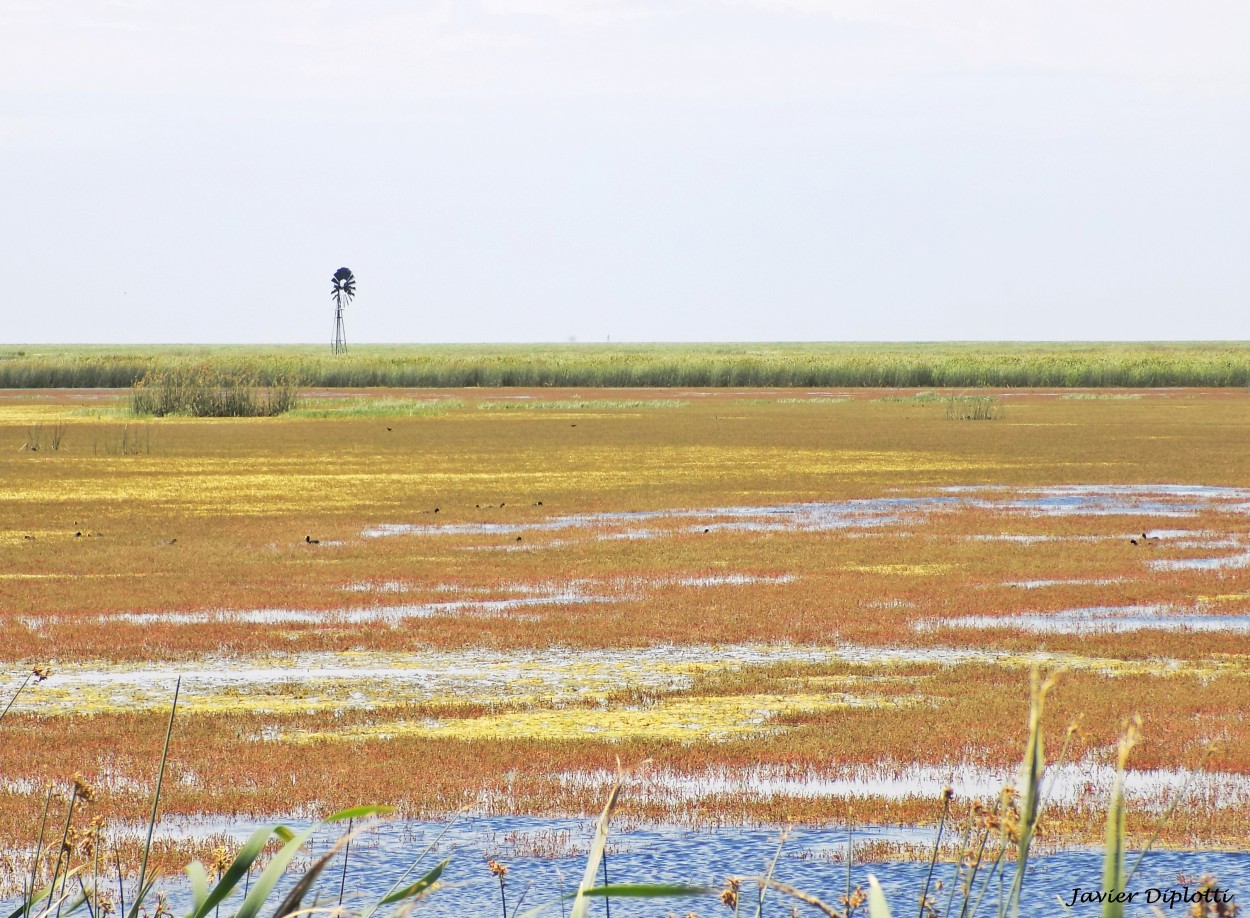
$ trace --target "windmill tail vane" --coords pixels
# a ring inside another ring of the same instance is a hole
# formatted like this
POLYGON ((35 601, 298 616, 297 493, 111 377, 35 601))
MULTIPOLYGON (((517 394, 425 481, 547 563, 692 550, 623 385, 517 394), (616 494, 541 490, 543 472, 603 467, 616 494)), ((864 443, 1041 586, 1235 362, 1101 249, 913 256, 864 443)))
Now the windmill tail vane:
POLYGON ((332 353, 337 354, 347 352, 347 347, 343 314, 344 307, 351 301, 355 293, 355 278, 349 268, 341 267, 332 275, 332 297, 335 302, 335 309, 334 332, 332 346, 332 353))

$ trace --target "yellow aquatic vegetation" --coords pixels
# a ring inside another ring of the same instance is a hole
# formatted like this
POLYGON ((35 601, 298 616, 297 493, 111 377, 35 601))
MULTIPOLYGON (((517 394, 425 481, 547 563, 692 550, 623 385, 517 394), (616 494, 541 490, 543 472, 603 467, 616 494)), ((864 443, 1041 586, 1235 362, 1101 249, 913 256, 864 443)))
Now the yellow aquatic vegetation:
MULTIPOLYGON (((179 665, 156 666, 102 662, 62 664, 38 692, 23 693, 13 711, 41 716, 99 714, 162 709, 168 705, 175 679, 182 677, 180 708, 187 713, 305 713, 353 709, 381 710, 415 704, 505 703, 516 705, 600 704, 623 691, 673 692, 690 688, 695 676, 784 661, 833 659, 834 650, 807 647, 734 645, 715 647, 620 650, 596 653, 564 651, 502 653, 482 651, 400 654, 351 652, 295 655, 270 654, 240 659, 205 657, 179 665)), ((15 675, 0 680, 0 693, 15 684, 15 675)))
POLYGON ((562 741, 582 740, 617 741, 639 738, 685 742, 720 741, 764 734, 781 729, 775 723, 777 716, 899 706, 900 702, 885 698, 832 693, 828 694, 755 695, 675 698, 648 707, 543 709, 472 718, 388 723, 329 731, 298 734, 290 738, 301 743, 317 739, 358 740, 411 736, 473 740, 518 739, 562 741))
MULTIPOLYGON (((212 458, 145 454, 134 456, 57 456, 57 475, 25 475, 12 479, 0 496, 0 503, 34 503, 50 506, 96 502, 159 507, 196 515, 216 513, 274 515, 314 506, 331 493, 337 502, 393 502, 400 495, 473 485, 491 491, 538 493, 571 486, 592 490, 654 485, 682 475, 701 475, 714 468, 732 481, 775 475, 858 478, 905 474, 910 476, 1004 467, 1001 462, 974 461, 954 454, 849 450, 793 450, 745 446, 704 448, 640 448, 615 444, 611 450, 580 451, 577 465, 554 468, 543 454, 514 453, 506 467, 476 468, 475 456, 454 455, 435 463, 398 463, 395 456, 367 453, 351 455, 328 465, 297 458, 212 458)), ((230 436, 230 424, 255 424, 255 419, 203 422, 220 425, 223 436, 230 436)))
POLYGON ((842 565, 839 569, 855 573, 866 573, 899 576, 929 576, 946 573, 957 568, 955 565, 942 563, 915 564, 899 563, 892 564, 850 564, 842 565))

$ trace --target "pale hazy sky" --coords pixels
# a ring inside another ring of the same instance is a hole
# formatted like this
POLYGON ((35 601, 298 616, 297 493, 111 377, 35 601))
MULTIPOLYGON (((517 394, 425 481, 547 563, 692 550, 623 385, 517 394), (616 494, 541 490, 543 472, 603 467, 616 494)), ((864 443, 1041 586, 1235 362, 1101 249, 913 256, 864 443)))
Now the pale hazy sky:
POLYGON ((1250 3, 1137 0, 496 0, 412 2, 0 0, 0 264, 7 279, 0 342, 328 342, 331 332, 330 274, 342 264, 356 272, 359 293, 346 319, 349 341, 820 340, 1250 338, 1250 3))

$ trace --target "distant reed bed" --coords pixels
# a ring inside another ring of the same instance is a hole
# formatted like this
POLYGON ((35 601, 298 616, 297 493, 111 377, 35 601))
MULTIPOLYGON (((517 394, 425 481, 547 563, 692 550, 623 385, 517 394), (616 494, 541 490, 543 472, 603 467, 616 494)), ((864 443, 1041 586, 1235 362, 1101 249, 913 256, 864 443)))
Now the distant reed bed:
POLYGON ((297 407, 298 391, 294 377, 283 375, 274 377, 253 367, 235 369, 208 362, 194 364, 177 364, 158 367, 134 383, 131 396, 131 411, 140 416, 185 415, 195 417, 267 417, 285 413, 297 407))
POLYGON ((193 365, 271 385, 296 377, 304 386, 333 388, 588 387, 899 387, 983 388, 1236 387, 1250 385, 1250 342, 1193 343, 691 344, 395 345, 358 346, 348 355, 331 355, 328 348, 309 346, 31 346, 0 349, 0 388, 124 388, 153 376, 193 365))

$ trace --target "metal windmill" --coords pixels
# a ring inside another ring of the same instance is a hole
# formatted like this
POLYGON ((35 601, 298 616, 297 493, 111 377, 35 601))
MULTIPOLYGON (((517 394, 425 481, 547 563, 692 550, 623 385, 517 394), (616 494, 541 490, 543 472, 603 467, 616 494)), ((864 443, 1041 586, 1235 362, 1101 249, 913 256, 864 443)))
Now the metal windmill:
POLYGON ((347 346, 343 314, 344 308, 355 295, 355 279, 350 269, 341 266, 334 274, 332 278, 332 297, 335 302, 334 336, 332 347, 333 354, 347 353, 347 346))

